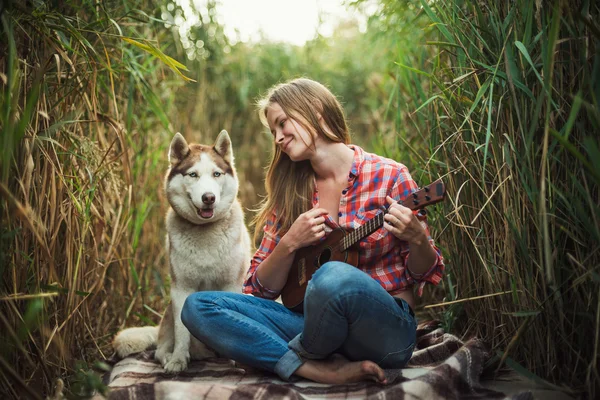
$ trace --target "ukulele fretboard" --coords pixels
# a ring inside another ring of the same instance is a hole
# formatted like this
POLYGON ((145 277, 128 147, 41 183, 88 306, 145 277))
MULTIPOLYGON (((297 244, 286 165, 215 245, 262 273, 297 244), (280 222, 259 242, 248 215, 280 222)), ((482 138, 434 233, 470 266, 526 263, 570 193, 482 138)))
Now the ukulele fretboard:
POLYGON ((345 236, 342 240, 340 246, 343 251, 345 251, 363 238, 371 234, 383 225, 385 212, 383 211, 362 225, 345 236))

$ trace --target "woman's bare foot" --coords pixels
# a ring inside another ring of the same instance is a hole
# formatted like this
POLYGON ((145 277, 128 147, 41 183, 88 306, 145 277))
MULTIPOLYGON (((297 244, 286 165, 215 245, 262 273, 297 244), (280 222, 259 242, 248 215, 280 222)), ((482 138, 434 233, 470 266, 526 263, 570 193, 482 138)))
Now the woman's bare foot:
POLYGON ((299 368, 295 372, 296 375, 321 383, 342 384, 356 382, 366 380, 372 380, 379 383, 386 384, 387 382, 383 369, 379 367, 376 363, 369 361, 362 361, 352 362, 340 355, 334 355, 326 360, 308 360, 299 368))

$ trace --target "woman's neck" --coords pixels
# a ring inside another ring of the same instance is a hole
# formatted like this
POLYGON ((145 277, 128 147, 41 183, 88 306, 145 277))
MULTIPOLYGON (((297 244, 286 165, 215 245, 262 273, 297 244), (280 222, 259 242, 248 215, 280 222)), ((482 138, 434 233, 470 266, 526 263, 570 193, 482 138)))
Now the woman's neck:
POLYGON ((354 159, 354 151, 345 144, 329 142, 327 143, 322 142, 317 145, 317 150, 313 157, 310 159, 311 165, 315 172, 317 180, 346 180, 354 159))

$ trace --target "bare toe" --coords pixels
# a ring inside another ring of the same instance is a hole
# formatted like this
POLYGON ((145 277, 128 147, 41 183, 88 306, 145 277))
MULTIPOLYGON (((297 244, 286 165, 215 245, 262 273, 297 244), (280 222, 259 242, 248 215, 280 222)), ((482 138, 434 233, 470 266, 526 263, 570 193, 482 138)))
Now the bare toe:
POLYGON ((382 368, 373 362, 369 361, 363 361, 361 364, 361 370, 365 377, 370 378, 379 383, 383 383, 383 384, 387 383, 385 373, 382 368))

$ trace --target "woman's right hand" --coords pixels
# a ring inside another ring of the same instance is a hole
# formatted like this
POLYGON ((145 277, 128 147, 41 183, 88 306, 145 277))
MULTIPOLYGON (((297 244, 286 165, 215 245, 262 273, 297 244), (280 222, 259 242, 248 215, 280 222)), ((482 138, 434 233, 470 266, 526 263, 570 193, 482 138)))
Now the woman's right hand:
POLYGON ((327 210, 323 208, 314 208, 300 215, 294 222, 286 234, 282 237, 281 241, 284 241, 287 247, 293 252, 299 249, 313 244, 325 235, 325 215, 329 214, 327 210))

